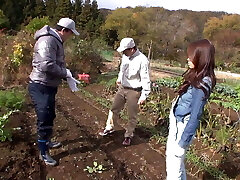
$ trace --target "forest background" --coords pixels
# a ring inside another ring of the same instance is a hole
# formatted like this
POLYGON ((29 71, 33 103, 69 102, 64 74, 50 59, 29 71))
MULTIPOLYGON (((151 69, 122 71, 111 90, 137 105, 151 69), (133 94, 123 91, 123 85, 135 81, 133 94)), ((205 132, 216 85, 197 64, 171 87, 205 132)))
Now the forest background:
POLYGON ((172 11, 159 7, 135 7, 119 8, 115 10, 103 9, 99 9, 96 0, 77 0, 73 1, 67 0, 20 0, 16 1, 12 0, 1 0, 0 5, 0 58, 2 65, 0 68, 1 84, 6 84, 15 81, 18 83, 26 82, 26 78, 31 68, 32 53, 34 43, 33 34, 44 25, 48 24, 53 27, 61 17, 69 17, 75 20, 77 28, 80 33, 80 37, 75 37, 66 44, 66 56, 67 64, 75 72, 83 72, 92 74, 96 74, 100 73, 103 59, 107 59, 112 56, 121 39, 125 37, 133 37, 138 44, 138 48, 148 56, 152 61, 157 60, 165 60, 174 65, 184 67, 186 63, 186 48, 189 43, 198 39, 205 38, 209 39, 216 46, 216 63, 217 69, 235 72, 240 72, 240 50, 240 15, 234 14, 228 14, 224 12, 197 12, 186 10, 180 10, 172 11))

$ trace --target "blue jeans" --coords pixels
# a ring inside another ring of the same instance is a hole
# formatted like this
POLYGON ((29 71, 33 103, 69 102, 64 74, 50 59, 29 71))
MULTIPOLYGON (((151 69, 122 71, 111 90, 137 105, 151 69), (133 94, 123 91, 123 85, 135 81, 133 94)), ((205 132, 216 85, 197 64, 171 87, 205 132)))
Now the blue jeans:
POLYGON ((35 108, 35 111, 37 115, 37 127, 38 139, 43 140, 49 140, 52 134, 53 128, 53 120, 54 120, 56 116, 55 111, 55 96, 57 92, 57 87, 53 87, 47 86, 40 84, 31 82, 28 86, 28 90, 35 108))

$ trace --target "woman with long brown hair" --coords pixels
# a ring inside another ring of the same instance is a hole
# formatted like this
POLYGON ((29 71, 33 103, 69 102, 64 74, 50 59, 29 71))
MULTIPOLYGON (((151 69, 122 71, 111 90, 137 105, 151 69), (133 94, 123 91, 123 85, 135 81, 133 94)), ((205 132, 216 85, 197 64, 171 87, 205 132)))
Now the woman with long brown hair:
POLYGON ((167 180, 186 180, 186 175, 184 163, 185 155, 187 149, 190 144, 199 125, 199 121, 203 111, 204 106, 208 99, 212 90, 216 83, 216 78, 214 73, 215 61, 215 49, 211 42, 206 39, 203 39, 192 43, 188 46, 187 51, 188 59, 187 59, 189 68, 183 75, 184 81, 179 88, 178 92, 178 96, 173 103, 169 118, 170 118, 169 132, 166 151, 166 162, 167 180))

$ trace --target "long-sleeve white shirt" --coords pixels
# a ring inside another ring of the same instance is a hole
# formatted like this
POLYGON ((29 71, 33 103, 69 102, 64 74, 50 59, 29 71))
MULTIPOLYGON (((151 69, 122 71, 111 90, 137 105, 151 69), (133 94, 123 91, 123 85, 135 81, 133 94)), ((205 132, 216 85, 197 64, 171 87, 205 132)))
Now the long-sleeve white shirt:
POLYGON ((139 101, 141 100, 145 100, 148 96, 151 90, 150 87, 149 65, 149 61, 145 55, 143 54, 137 49, 137 51, 130 57, 128 57, 124 55, 122 56, 122 60, 120 68, 120 73, 119 71, 117 82, 121 83, 123 87, 138 88, 142 87, 141 95, 139 99, 139 101))

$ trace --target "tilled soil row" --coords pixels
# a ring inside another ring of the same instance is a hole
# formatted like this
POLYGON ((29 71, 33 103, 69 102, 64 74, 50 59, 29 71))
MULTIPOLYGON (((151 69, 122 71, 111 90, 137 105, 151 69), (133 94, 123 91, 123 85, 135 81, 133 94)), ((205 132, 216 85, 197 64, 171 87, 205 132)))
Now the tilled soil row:
POLYGON ((89 180, 93 179, 100 180, 145 180, 157 180, 165 179, 165 159, 162 153, 158 152, 151 147, 149 142, 149 138, 143 130, 137 129, 132 145, 126 148, 122 144, 124 133, 122 126, 125 122, 122 121, 118 124, 121 124, 111 136, 105 137, 98 136, 98 132, 104 127, 107 116, 107 110, 104 109, 94 101, 87 99, 79 92, 75 94, 71 93, 68 88, 60 88, 57 97, 56 112, 57 116, 54 123, 54 139, 62 142, 63 146, 58 149, 52 149, 50 153, 52 154, 54 159, 58 160, 59 164, 55 167, 47 166, 38 158, 38 153, 36 141, 36 116, 31 105, 28 105, 30 109, 21 117, 17 113, 13 120, 14 127, 21 127, 13 135, 13 139, 12 143, 6 142, 0 145, 1 152, 0 159, 0 179, 25 179, 44 180, 48 179, 61 180, 89 180), (93 167, 93 162, 97 162, 99 165, 103 165, 105 169, 102 173, 90 173, 84 170, 88 166, 93 167))
POLYGON ((63 142, 63 147, 56 150, 52 150, 55 159, 59 160, 59 165, 56 167, 46 167, 46 178, 65 179, 96 179, 113 180, 111 179, 122 180, 149 179, 158 180, 165 179, 165 159, 162 154, 152 149, 148 143, 149 139, 144 135, 142 131, 137 131, 131 146, 125 147, 122 145, 124 130, 121 126, 110 136, 106 137, 102 137, 97 134, 104 127, 107 116, 105 111, 97 106, 94 102, 84 100, 80 93, 73 94, 67 89, 59 89, 57 103, 57 118, 55 124, 56 133, 55 134, 56 139, 63 142), (90 174, 86 171, 82 171, 88 166, 93 166, 93 161, 95 161, 107 168, 101 174, 97 173, 90 174))

